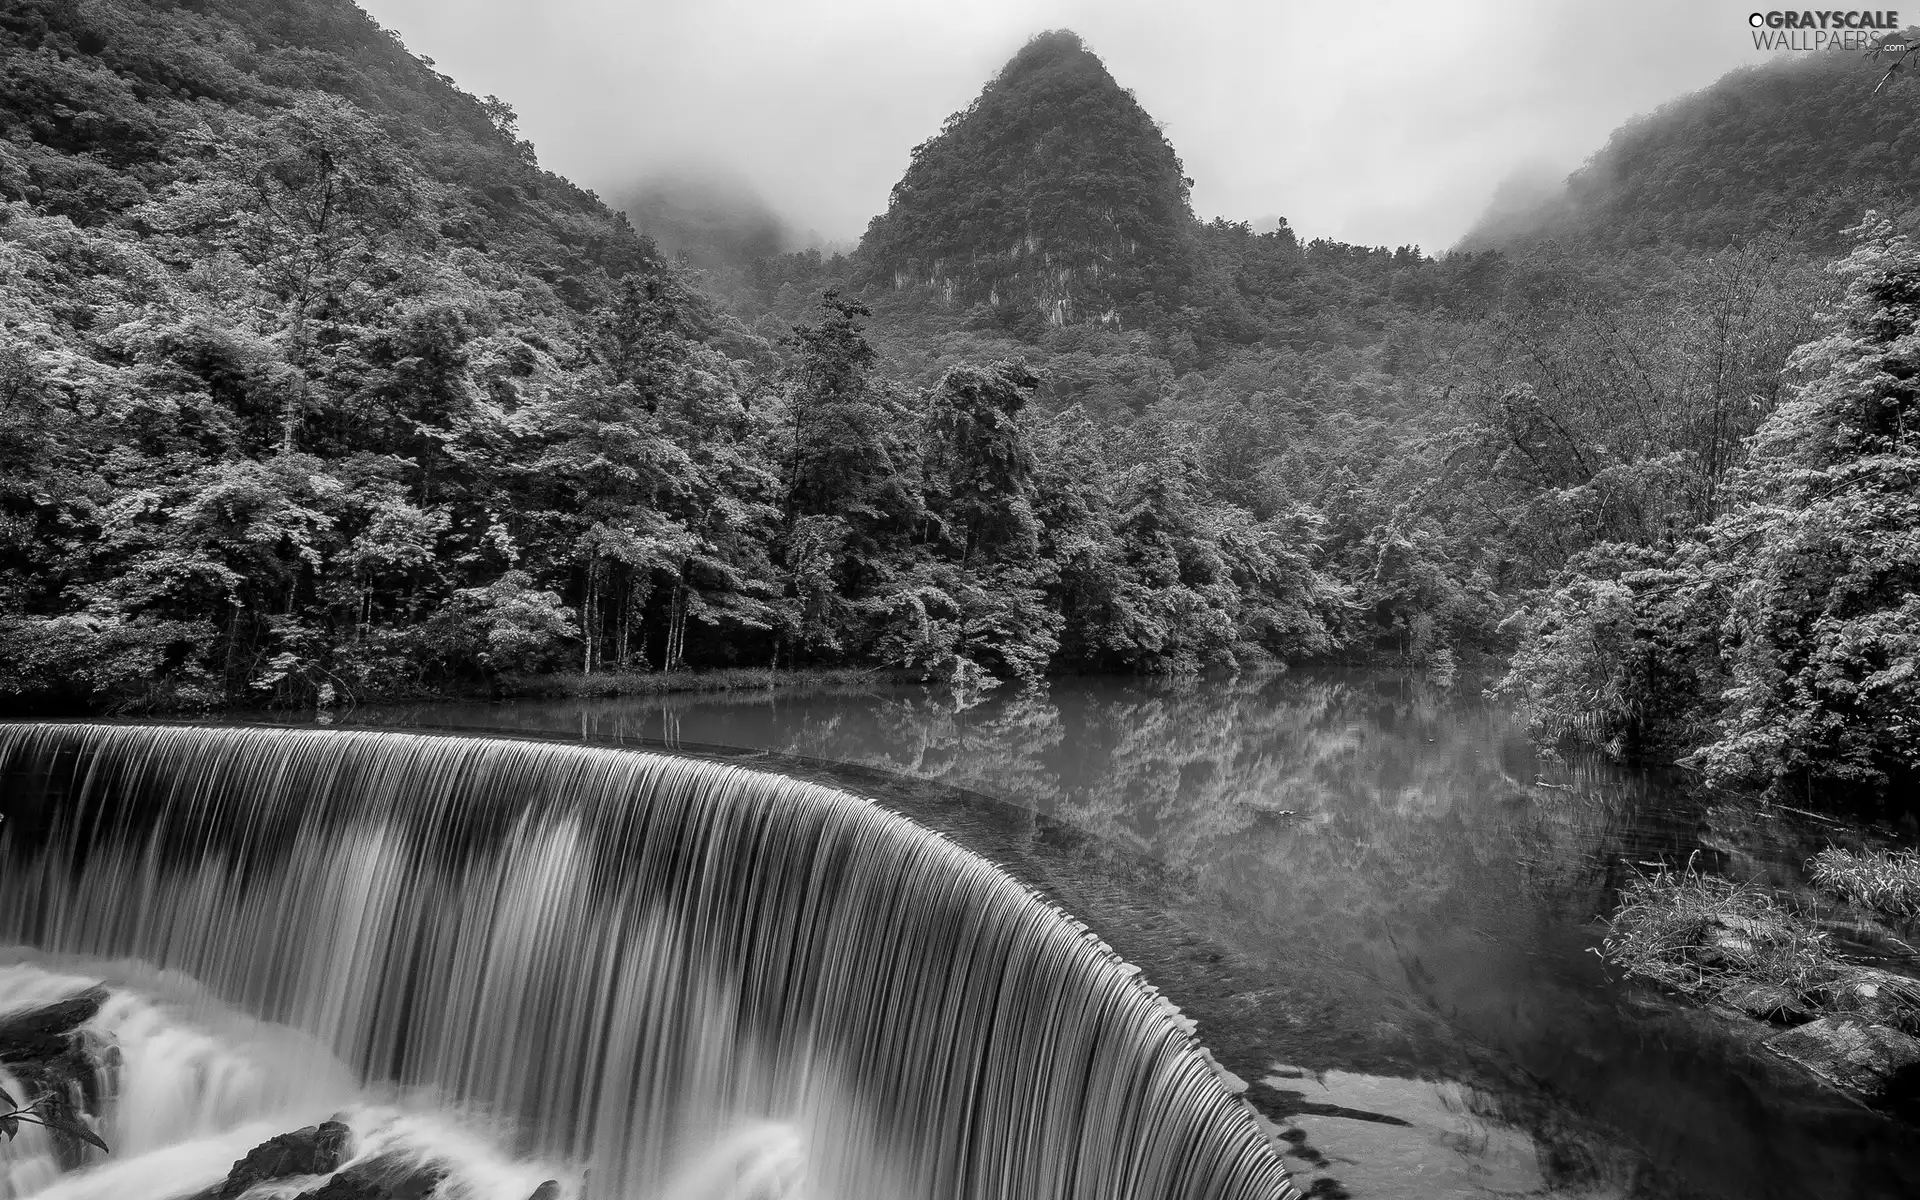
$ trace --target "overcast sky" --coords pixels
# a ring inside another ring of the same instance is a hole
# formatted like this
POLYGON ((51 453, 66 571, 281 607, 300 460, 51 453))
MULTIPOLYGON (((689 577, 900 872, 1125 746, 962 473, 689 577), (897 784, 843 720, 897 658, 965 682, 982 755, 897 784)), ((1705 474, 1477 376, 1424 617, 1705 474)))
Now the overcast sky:
POLYGON ((1193 178, 1196 212, 1242 219, 1282 214, 1304 235, 1444 250, 1475 221, 1498 183, 1518 170, 1567 172, 1593 152, 1620 122, 1767 54, 1752 47, 1745 3, 1656 0, 1461 0, 1359 4, 1248 0, 1154 3, 1137 0, 953 0, 939 4, 850 0, 360 0, 369 11, 471 92, 510 100, 545 165, 612 199, 648 173, 694 162, 744 178, 797 230, 851 242, 883 207, 915 144, 933 135, 1034 31, 1073 28, 1163 125, 1193 178))

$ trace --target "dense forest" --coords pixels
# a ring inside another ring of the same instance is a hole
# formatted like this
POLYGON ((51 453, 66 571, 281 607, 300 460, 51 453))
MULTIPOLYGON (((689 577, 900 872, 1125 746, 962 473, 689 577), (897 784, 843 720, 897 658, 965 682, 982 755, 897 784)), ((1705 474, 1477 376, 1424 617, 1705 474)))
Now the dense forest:
POLYGON ((0 688, 16 705, 143 709, 343 702, 472 687, 533 672, 854 665, 904 668, 971 690, 1081 670, 1177 673, 1326 658, 1391 660, 1450 679, 1464 660, 1513 664, 1499 687, 1527 703, 1543 733, 1695 765, 1720 782, 1899 794, 1916 780, 1912 401, 1920 253, 1908 239, 1910 93, 1826 55, 1743 72, 1620 131, 1544 214, 1451 253, 1348 245, 1192 215, 1180 160, 1146 113, 1071 33, 1040 35, 926 144, 851 255, 781 254, 759 233, 709 225, 672 257, 600 200, 540 168, 506 101, 469 97, 345 0, 21 0, 0 14, 0 688))
POLYGON ((1807 247, 1836 255, 1847 248, 1846 232, 1868 207, 1904 207, 1920 185, 1920 129, 1913 120, 1911 82, 1898 82, 1874 95, 1883 74, 1858 54, 1837 51, 1779 57, 1731 72, 1709 87, 1628 122, 1550 197, 1521 211, 1487 219, 1461 243, 1468 247, 1507 247, 1555 238, 1608 248, 1667 247, 1712 251, 1765 229, 1786 230, 1807 247))

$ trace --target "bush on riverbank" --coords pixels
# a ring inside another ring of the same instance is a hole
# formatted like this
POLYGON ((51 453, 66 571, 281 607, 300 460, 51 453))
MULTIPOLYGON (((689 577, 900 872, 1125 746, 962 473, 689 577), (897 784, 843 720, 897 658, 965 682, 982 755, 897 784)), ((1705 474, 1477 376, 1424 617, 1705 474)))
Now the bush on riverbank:
POLYGON ((1497 689, 1528 705, 1543 736, 1574 738, 1648 757, 1681 757, 1715 787, 1771 789, 1795 796, 1875 798, 1909 813, 1920 790, 1920 746, 1911 735, 1920 709, 1920 506, 1920 392, 1909 384, 1920 362, 1920 243, 1875 216, 1856 229, 1857 249, 1833 269, 1847 293, 1789 362, 1797 381, 1741 446, 1744 459, 1695 528, 1673 527, 1656 544, 1597 546, 1573 557, 1559 579, 1511 625, 1523 635, 1511 672, 1497 689))
POLYGON ((1920 1031, 1920 981, 1841 960, 1826 933, 1761 888, 1698 872, 1690 863, 1681 871, 1664 868, 1638 877, 1623 890, 1620 906, 1609 920, 1600 952, 1630 978, 1641 978, 1704 1003, 1719 1003, 1765 1019, 1795 1022, 1828 1015, 1850 1015, 1910 1032, 1920 1031))
POLYGON ((1901 918, 1920 918, 1920 852, 1876 850, 1857 854, 1831 846, 1814 857, 1809 864, 1812 880, 1819 887, 1855 904, 1901 918))

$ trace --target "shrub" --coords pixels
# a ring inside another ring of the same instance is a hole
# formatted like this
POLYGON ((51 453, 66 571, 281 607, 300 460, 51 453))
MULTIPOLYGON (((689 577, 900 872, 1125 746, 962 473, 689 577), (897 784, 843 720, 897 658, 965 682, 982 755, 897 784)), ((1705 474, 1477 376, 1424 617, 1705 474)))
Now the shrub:
POLYGON ((1604 935, 1600 953, 1628 977, 1645 979, 1698 1001, 1723 1004, 1767 1019, 1801 1019, 1826 1013, 1851 1013, 1873 1022, 1912 1030, 1920 1027, 1920 981, 1839 959, 1827 934, 1805 917, 1781 905, 1766 890, 1697 871, 1691 862, 1680 872, 1665 867, 1629 882, 1604 935))
POLYGON ((1816 855, 1808 864, 1814 884, 1853 903, 1896 916, 1910 918, 1920 917, 1920 852, 1876 850, 1857 854, 1831 846, 1816 855))

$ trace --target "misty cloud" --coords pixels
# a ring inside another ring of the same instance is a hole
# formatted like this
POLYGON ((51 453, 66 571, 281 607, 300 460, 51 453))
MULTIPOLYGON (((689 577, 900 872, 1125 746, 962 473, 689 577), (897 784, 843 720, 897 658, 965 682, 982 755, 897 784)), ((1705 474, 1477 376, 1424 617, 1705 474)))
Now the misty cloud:
POLYGON ((697 161, 662 162, 640 170, 636 182, 605 197, 627 214, 635 227, 671 255, 684 255, 698 265, 739 262, 800 248, 801 242, 752 184, 725 168, 697 161))
POLYGON ((689 200, 690 180, 709 190, 721 179, 730 214, 772 219, 784 244, 856 240, 906 166, 912 147, 932 135, 1034 31, 1073 27, 1161 122, 1184 160, 1201 217, 1283 215, 1303 236, 1438 249, 1453 244, 1481 217, 1502 180, 1572 171, 1624 120, 1756 59, 1743 7, 1630 0, 1601 7, 1563 2, 1524 6, 1490 0, 1434 4, 1278 5, 1266 0, 1228 0, 1196 6, 1126 0, 984 0, 975 4, 903 5, 873 0, 650 0, 367 0, 367 9, 471 91, 509 98, 547 165, 617 201, 663 186, 689 200))

